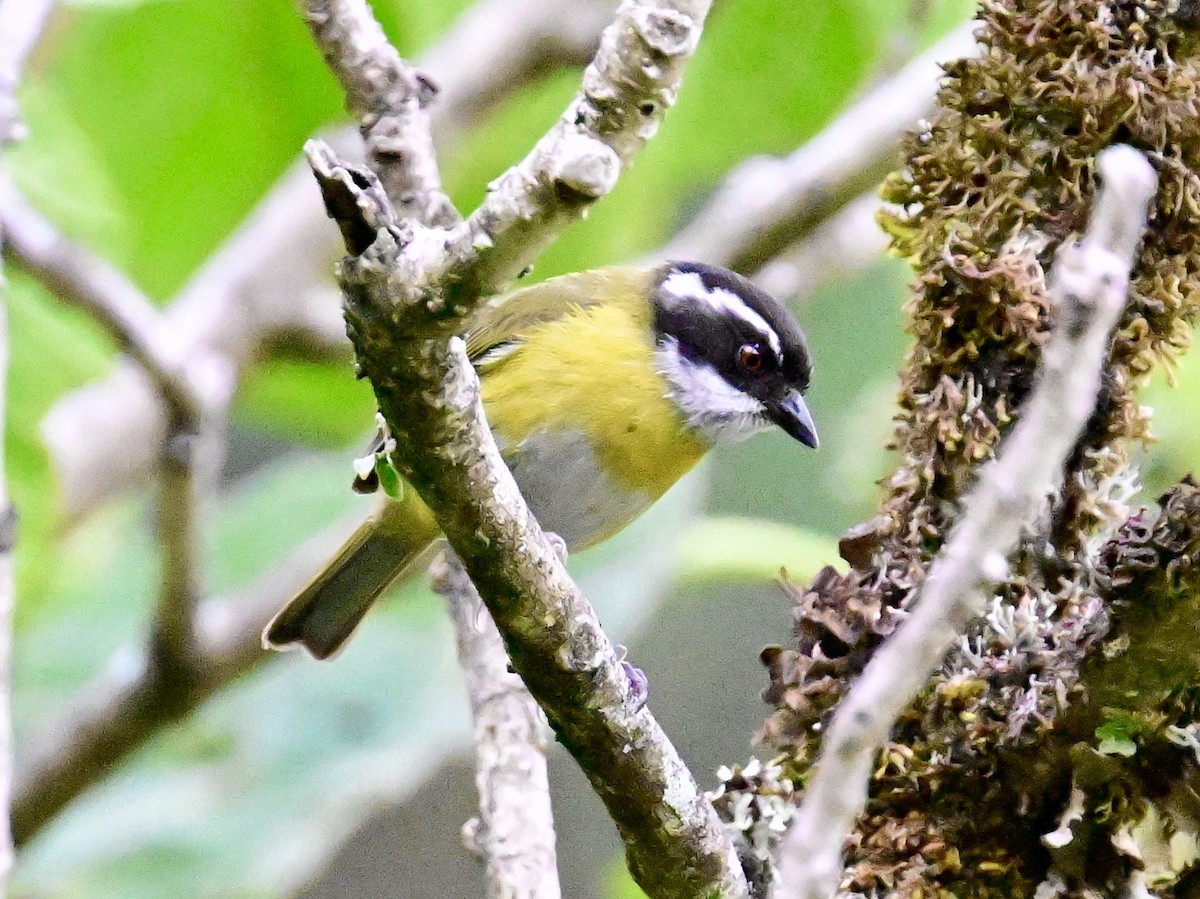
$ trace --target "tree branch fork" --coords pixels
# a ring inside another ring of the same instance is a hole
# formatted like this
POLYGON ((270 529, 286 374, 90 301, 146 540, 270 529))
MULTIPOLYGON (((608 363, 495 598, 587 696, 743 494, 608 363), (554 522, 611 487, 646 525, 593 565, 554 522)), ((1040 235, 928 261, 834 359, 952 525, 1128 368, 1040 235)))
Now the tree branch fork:
MULTIPOLYGON (((663 110, 675 100, 682 64, 695 48, 708 6, 704 0, 626 0, 605 35, 574 102, 524 160, 490 185, 487 199, 463 222, 420 213, 441 193, 424 118, 411 116, 403 133, 389 133, 389 146, 406 148, 366 170, 347 164, 317 141, 305 147, 329 214, 337 222, 349 254, 337 268, 360 375, 371 382, 379 408, 400 448, 391 461, 427 503, 491 613, 516 670, 544 711, 558 739, 577 759, 619 827, 634 876, 652 896, 748 895, 748 887, 737 854, 715 811, 632 685, 621 660, 518 491, 485 422, 478 381, 458 331, 475 305, 507 284, 569 223, 613 188, 624 162, 653 134, 663 110)), ((363 66, 360 48, 378 43, 352 36, 373 30, 360 0, 306 0, 305 9, 342 17, 339 28, 323 19, 314 34, 356 110, 369 148, 384 104, 417 101, 409 92, 369 97, 378 82, 354 76, 363 66)), ((383 49, 385 66, 398 62, 383 49)))
POLYGON ((447 251, 436 271, 464 264, 467 239, 460 228, 458 242, 396 221, 379 184, 364 173, 352 173, 319 148, 309 146, 314 168, 337 216, 362 216, 357 223, 341 221, 343 234, 362 234, 374 226, 378 237, 358 255, 345 258, 338 272, 345 292, 348 327, 358 352, 361 373, 373 383, 381 410, 404 452, 393 458, 397 468, 423 495, 495 619, 515 668, 544 709, 558 738, 578 759, 607 805, 628 845, 635 874, 658 895, 685 895, 684 890, 719 884, 722 896, 744 894, 738 862, 712 809, 627 678, 619 656, 525 504, 488 430, 479 398, 479 385, 461 339, 451 336, 459 320, 422 287, 405 273, 427 268, 414 260, 432 246, 447 251), (356 202, 344 203, 346 190, 356 202), (664 862, 676 870, 666 875, 664 862))

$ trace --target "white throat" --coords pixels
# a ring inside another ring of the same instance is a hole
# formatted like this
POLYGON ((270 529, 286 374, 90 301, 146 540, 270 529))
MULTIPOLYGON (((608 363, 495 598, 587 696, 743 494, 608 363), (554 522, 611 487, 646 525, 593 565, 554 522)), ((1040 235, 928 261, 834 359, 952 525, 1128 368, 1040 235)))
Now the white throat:
POLYGON ((678 406, 688 425, 714 444, 726 444, 739 442, 770 428, 772 424, 766 416, 764 404, 729 383, 709 365, 690 361, 681 354, 676 341, 669 336, 656 351, 656 366, 669 385, 668 396, 678 406))

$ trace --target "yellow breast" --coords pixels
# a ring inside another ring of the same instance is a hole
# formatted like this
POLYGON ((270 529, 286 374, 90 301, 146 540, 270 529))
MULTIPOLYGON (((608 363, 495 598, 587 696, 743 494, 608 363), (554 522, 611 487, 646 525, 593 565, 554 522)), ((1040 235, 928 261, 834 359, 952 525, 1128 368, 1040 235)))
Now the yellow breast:
MULTIPOLYGON (((526 444, 538 446, 538 459, 544 461, 556 434, 575 435, 563 441, 564 451, 577 452, 581 434, 603 476, 623 495, 598 510, 595 498, 580 490, 578 514, 600 519, 587 530, 586 544, 594 543, 621 528, 690 470, 710 446, 688 428, 655 369, 652 332, 645 303, 611 303, 572 309, 568 314, 536 326, 524 335, 518 347, 495 362, 483 365, 483 398, 488 417, 512 466, 526 444)), ((553 467, 578 475, 571 459, 553 467)), ((571 502, 572 485, 562 485, 563 502, 571 502)))

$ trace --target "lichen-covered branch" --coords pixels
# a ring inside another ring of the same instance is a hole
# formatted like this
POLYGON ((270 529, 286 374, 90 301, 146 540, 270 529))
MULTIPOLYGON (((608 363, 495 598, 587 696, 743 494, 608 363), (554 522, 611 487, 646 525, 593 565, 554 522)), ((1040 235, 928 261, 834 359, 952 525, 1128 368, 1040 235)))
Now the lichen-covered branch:
POLYGON ((352 244, 340 268, 348 325, 362 372, 372 383, 381 412, 405 454, 392 459, 404 478, 421 492, 492 614, 515 668, 543 709, 559 741, 577 759, 608 808, 626 844, 631 871, 650 896, 744 895, 745 881, 732 846, 685 765, 632 686, 611 643, 525 505, 484 422, 477 381, 460 337, 444 338, 410 296, 398 235, 407 231, 391 218, 386 198, 367 172, 350 173, 319 146, 310 146, 311 159, 329 209, 341 216, 361 216, 357 224, 342 223, 343 234, 376 236, 368 246, 352 244))
POLYGON ((388 41, 365 0, 301 0, 305 18, 329 68, 341 83, 349 112, 359 123, 369 165, 379 178, 399 216, 435 226, 450 226, 458 221, 458 213, 443 192, 432 140, 430 117, 426 110, 437 88, 399 55, 388 41))
POLYGON ((452 276, 466 281, 471 291, 484 296, 502 289, 589 206, 612 190, 624 166, 656 131, 663 112, 675 102, 683 67, 696 48, 710 5, 709 0, 626 0, 618 9, 614 22, 605 30, 595 57, 584 73, 582 88, 556 123, 523 160, 492 182, 484 202, 470 215, 464 248, 486 248, 486 252, 461 253, 452 276))
POLYGON ((1145 227, 1146 208, 1155 190, 1155 174, 1147 161, 1131 147, 1114 147, 1103 152, 1096 164, 1103 183, 1083 242, 1062 248, 1056 259, 1050 289, 1051 313, 1057 323, 1046 346, 1039 380, 1022 412, 1019 423, 963 501, 963 513, 932 566, 907 620, 876 654, 835 712, 796 818, 789 850, 803 861, 803 877, 785 895, 822 899, 835 891, 842 878, 841 849, 865 803, 871 770, 894 722, 917 695, 928 675, 971 620, 984 612, 987 587, 1007 577, 1007 557, 1015 547, 1023 527, 1035 519, 1061 479, 1062 467, 1094 409, 1112 330, 1125 306, 1130 268, 1145 227))
POLYGON ((382 415, 403 452, 391 461, 425 500, 487 606, 507 646, 513 666, 544 710, 557 738, 576 758, 607 806, 626 844, 629 865, 637 881, 653 896, 746 895, 746 881, 731 842, 681 759, 631 684, 620 659, 522 499, 484 421, 477 379, 455 330, 474 305, 515 277, 562 228, 612 189, 622 166, 652 134, 663 111, 674 101, 684 63, 695 47, 709 6, 705 0, 626 0, 609 26, 575 100, 525 160, 493 182, 483 203, 462 226, 434 230, 399 218, 374 172, 352 168, 317 141, 306 148, 326 206, 341 232, 348 254, 339 267, 348 328, 362 376, 370 380, 382 415))
POLYGON ((557 872, 556 841, 548 782, 546 727, 540 711, 520 677, 510 670, 508 654, 490 616, 458 560, 449 553, 434 565, 434 587, 446 599, 455 628, 460 663, 464 671, 473 720, 479 814, 464 825, 464 842, 483 859, 485 867, 488 898, 527 897, 531 899, 558 899, 562 896, 557 872))

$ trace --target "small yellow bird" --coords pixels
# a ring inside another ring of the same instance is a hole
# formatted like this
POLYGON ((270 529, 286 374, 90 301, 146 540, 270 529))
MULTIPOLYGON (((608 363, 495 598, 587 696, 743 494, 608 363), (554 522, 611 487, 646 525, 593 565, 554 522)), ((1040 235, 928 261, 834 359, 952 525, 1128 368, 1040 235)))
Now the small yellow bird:
MULTIPOLYGON (((659 498, 715 444, 735 442, 776 425, 808 447, 819 445, 815 428, 802 396, 810 384, 811 361, 804 335, 792 316, 773 298, 733 271, 700 263, 672 262, 653 268, 615 267, 563 276, 520 289, 481 308, 467 330, 467 350, 479 374, 485 412, 503 456, 543 529, 558 534, 572 551, 587 548, 617 533, 659 498)), ((414 490, 404 488, 397 499, 386 498, 315 578, 264 629, 264 646, 279 649, 302 645, 316 658, 327 658, 342 646, 374 602, 441 535, 435 521, 414 490)))

